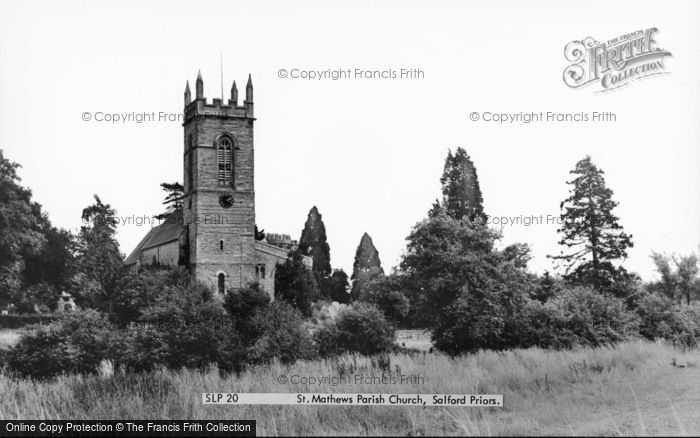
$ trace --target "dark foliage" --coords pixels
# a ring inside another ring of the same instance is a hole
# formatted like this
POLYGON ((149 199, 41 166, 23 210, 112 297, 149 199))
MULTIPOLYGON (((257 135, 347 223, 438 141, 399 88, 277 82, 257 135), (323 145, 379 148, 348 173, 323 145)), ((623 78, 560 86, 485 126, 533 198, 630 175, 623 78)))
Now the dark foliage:
POLYGON ((442 202, 434 204, 429 214, 431 218, 443 212, 454 219, 481 220, 485 220, 483 208, 483 201, 476 169, 469 156, 463 148, 458 147, 454 154, 450 150, 445 161, 443 174, 440 180, 442 187, 442 202))
POLYGON ((527 317, 523 332, 528 333, 519 346, 526 347, 533 345, 548 348, 570 348, 577 345, 592 346, 611 345, 628 339, 638 333, 639 322, 635 314, 628 310, 623 300, 607 294, 602 294, 590 288, 577 287, 566 291, 546 303, 532 302, 527 308, 527 317))
POLYGON ((350 302, 351 296, 347 291, 348 285, 348 276, 343 269, 334 270, 328 281, 329 285, 328 288, 330 301, 335 301, 341 304, 346 304, 350 302))
POLYGON ((394 343, 394 328, 384 317, 381 311, 370 305, 363 303, 356 303, 348 308, 340 311, 335 320, 328 322, 316 332, 315 339, 318 346, 319 354, 325 357, 336 355, 346 352, 355 352, 367 355, 372 355, 392 350, 394 343))
POLYGON ((241 343, 233 328, 232 320, 219 301, 215 300, 208 289, 190 282, 190 287, 171 287, 168 293, 157 298, 155 303, 145 309, 136 324, 128 328, 121 343, 116 343, 115 364, 136 371, 147 371, 163 365, 175 369, 183 367, 201 369, 213 364, 218 364, 220 368, 227 370, 240 369, 243 358, 241 352, 241 343))
POLYGON ((285 263, 276 267, 275 278, 275 297, 284 301, 301 311, 307 317, 311 315, 311 307, 314 301, 318 299, 320 295, 319 289, 314 275, 307 267, 304 263, 301 254, 297 251, 293 251, 285 263))
POLYGON ((229 290, 225 298, 224 307, 228 312, 232 320, 234 328, 243 340, 252 340, 259 334, 257 331, 258 327, 255 326, 252 321, 254 315, 261 309, 265 309, 269 306, 271 301, 268 293, 259 288, 259 283, 253 283, 248 287, 239 289, 229 290))
POLYGON ((418 223, 407 238, 408 242, 406 253, 400 265, 401 275, 405 276, 408 295, 412 302, 412 306, 421 311, 412 313, 425 327, 434 327, 448 306, 452 304, 465 286, 470 290, 480 290, 493 279, 500 277, 503 258, 494 248, 495 241, 499 236, 480 222, 453 218, 443 213, 418 223))
POLYGON ((380 276, 372 280, 363 288, 363 292, 356 300, 374 305, 381 310, 385 317, 395 325, 407 325, 405 320, 409 313, 410 307, 410 301, 403 291, 405 290, 404 279, 398 275, 394 274, 386 276, 380 276))
POLYGON ((36 288, 29 294, 25 293, 27 287, 46 285, 53 291, 66 288, 72 275, 74 260, 74 238, 69 232, 53 227, 39 204, 31 200, 32 194, 30 190, 21 186, 17 171, 21 166, 5 158, 0 149, 0 305, 11 303, 17 304, 17 309, 26 312, 33 312, 36 306, 47 308, 55 305, 56 296, 52 296, 36 288))
POLYGON ((563 287, 563 280, 554 277, 546 270, 543 275, 539 277, 536 285, 530 297, 543 303, 547 302, 547 301, 560 293, 563 287))
POLYGON ((263 229, 259 229, 256 223, 255 228, 255 239, 256 241, 260 241, 265 240, 266 236, 265 230, 263 229))
MULTIPOLYGON (((42 226, 45 243, 39 253, 30 255, 25 258, 25 285, 45 284, 53 288, 57 291, 65 290, 70 286, 75 260, 74 254, 76 249, 75 237, 68 231, 52 227, 47 219, 42 226)), ((55 307, 55 301, 59 294, 55 295, 39 303, 51 307, 55 307)))
POLYGON ((685 347, 696 347, 700 338, 700 308, 696 306, 682 306, 675 303, 672 299, 653 293, 649 293, 640 298, 636 303, 636 312, 640 320, 640 334, 649 340, 666 339, 677 345, 685 347))
POLYGON ((475 299, 474 294, 464 293, 451 308, 443 322, 432 334, 437 348, 452 355, 484 349, 525 348, 535 346, 546 348, 571 348, 578 345, 593 346, 611 345, 628 339, 638 333, 638 321, 636 315, 628 311, 623 301, 610 295, 601 294, 589 288, 575 288, 565 291, 544 303, 536 300, 523 299, 518 312, 509 314, 503 311, 505 307, 491 300, 475 299))
POLYGON ((61 374, 74 373, 94 373, 101 361, 109 357, 110 344, 114 333, 114 328, 104 316, 92 310, 81 312, 75 312, 67 314, 58 320, 48 325, 38 326, 22 335, 18 343, 9 353, 8 368, 18 376, 40 379, 48 379, 61 374))
POLYGON ((358 246, 356 252, 353 267, 351 296, 354 301, 359 298, 367 284, 375 278, 384 274, 378 252, 374 245, 370 236, 366 233, 364 233, 358 246))
MULTIPOLYGON (((113 315, 119 323, 123 325, 140 320, 145 310, 167 296, 178 293, 176 290, 188 289, 192 282, 188 271, 183 267, 175 268, 154 265, 140 267, 138 271, 123 271, 120 277, 110 300, 113 315)), ((199 294, 203 293, 200 289, 199 294)))
POLYGON ((276 301, 270 305, 257 310, 251 318, 250 325, 253 329, 252 332, 258 335, 251 341, 248 350, 248 362, 252 364, 269 363, 276 358, 285 364, 289 364, 298 360, 311 359, 315 356, 315 349, 309 332, 304 326, 301 313, 286 303, 276 301))
POLYGON ((107 306, 115 289, 123 263, 123 256, 120 252, 116 236, 117 219, 115 210, 108 204, 103 204, 99 196, 94 195, 95 203, 83 209, 82 216, 83 225, 78 236, 77 243, 76 275, 74 279, 74 291, 79 305, 104 310, 108 310, 107 306))
POLYGON ((330 248, 327 242, 326 230, 321 215, 316 206, 313 206, 309 213, 299 241, 298 249, 301 254, 312 257, 313 261, 313 271, 317 278, 325 278, 331 274, 330 253, 330 248))
POLYGON ((162 204, 166 206, 166 212, 156 215, 155 218, 161 220, 166 220, 182 212, 183 206, 183 202, 185 195, 183 186, 178 181, 173 183, 161 183, 160 186, 166 192, 166 196, 162 204))
POLYGON ((54 287, 46 282, 25 287, 21 293, 16 294, 13 304, 13 310, 21 314, 45 314, 50 312, 56 308, 57 304, 57 300, 59 295, 54 287))

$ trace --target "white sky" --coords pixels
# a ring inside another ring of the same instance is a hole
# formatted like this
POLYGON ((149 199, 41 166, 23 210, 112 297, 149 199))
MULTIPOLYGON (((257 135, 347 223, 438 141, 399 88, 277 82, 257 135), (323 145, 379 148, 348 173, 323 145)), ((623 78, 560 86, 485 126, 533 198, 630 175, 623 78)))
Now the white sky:
MULTIPOLYGON (((123 216, 156 214, 162 210, 160 182, 182 180, 182 128, 178 122, 113 124, 82 121, 82 112, 181 112, 185 79, 193 83, 201 68, 208 98, 220 96, 219 57, 222 53, 225 93, 235 78, 243 96, 248 72, 255 85, 257 223, 268 231, 299 236, 309 208, 317 204, 326 225, 333 266, 351 271, 355 249, 363 232, 370 232, 386 269, 397 264, 410 228, 424 216, 439 193, 439 179, 448 147, 464 146, 477 166, 487 213, 498 216, 559 214, 559 203, 566 195, 568 173, 586 153, 602 168, 620 206, 616 212, 636 244, 625 266, 648 279, 653 277, 650 250, 685 253, 697 251, 700 240, 700 124, 700 2, 541 2, 374 1, 238 2, 208 1, 118 2, 0 1, 0 146, 9 158, 22 164, 21 176, 57 226, 78 230, 81 211, 97 193, 123 216), (565 44, 589 36, 603 41, 649 26, 659 28, 655 41, 674 55, 665 61, 670 74, 642 80, 615 92, 595 94, 593 88, 571 90, 562 82, 565 44), (617 114, 617 123, 501 125, 469 121, 470 112, 570 112, 611 111, 617 114), (423 69, 425 79, 310 81, 277 78, 278 69, 423 69)), ((506 226, 503 242, 529 242, 534 250, 533 269, 539 271, 551 266, 545 255, 558 252, 556 225, 506 226)), ((128 254, 148 229, 128 224, 118 230, 122 251, 128 254)))

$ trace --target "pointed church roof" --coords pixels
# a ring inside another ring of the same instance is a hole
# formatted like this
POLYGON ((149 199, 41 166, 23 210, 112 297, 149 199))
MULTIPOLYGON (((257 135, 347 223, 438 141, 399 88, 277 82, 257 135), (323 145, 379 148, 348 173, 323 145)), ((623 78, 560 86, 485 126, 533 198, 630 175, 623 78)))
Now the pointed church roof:
POLYGON ((178 240, 185 230, 181 213, 169 217, 160 225, 151 229, 131 253, 125 260, 124 264, 128 266, 137 263, 143 251, 150 248, 166 244, 178 240))

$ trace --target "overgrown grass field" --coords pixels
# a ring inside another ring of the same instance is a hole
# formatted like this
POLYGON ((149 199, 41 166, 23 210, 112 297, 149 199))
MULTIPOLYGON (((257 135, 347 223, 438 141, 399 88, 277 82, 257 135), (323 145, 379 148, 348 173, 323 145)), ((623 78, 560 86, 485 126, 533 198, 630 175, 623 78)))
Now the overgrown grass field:
POLYGON ((485 351, 455 359, 433 354, 392 355, 388 366, 379 367, 376 360, 358 356, 347 356, 331 361, 300 362, 288 367, 277 364, 256 368, 239 376, 221 377, 216 369, 205 372, 163 370, 147 374, 104 373, 92 376, 65 376, 46 383, 13 379, 0 374, 0 419, 257 419, 260 435, 537 435, 700 435, 700 350, 680 351, 666 344, 634 341, 607 348, 549 351, 532 349, 503 352, 485 351), (309 406, 226 406, 202 405, 202 392, 337 392, 398 393, 473 393, 504 394, 504 408, 436 408, 309 406), (387 372, 424 376, 424 382, 410 385, 379 385, 307 386, 277 383, 280 375, 328 376, 341 375, 380 375, 387 372))

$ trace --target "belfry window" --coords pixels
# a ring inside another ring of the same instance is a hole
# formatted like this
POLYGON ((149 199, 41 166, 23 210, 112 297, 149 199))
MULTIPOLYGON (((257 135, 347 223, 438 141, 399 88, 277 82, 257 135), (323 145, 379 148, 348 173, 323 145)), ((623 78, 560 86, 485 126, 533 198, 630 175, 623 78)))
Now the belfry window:
POLYGON ((233 143, 228 137, 223 137, 219 142, 217 149, 218 179, 219 185, 226 186, 230 186, 232 179, 233 143))

